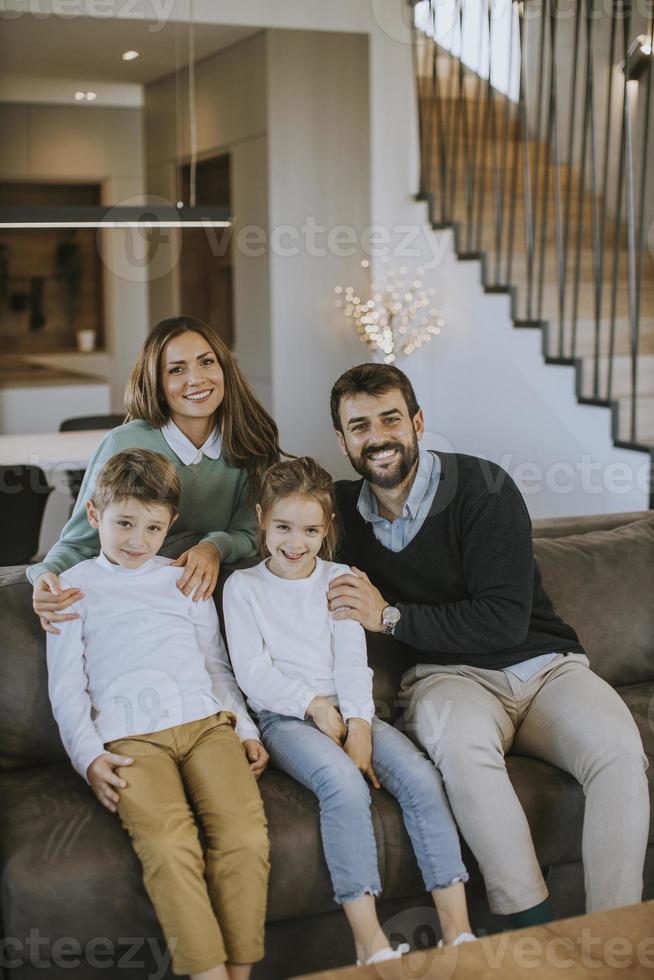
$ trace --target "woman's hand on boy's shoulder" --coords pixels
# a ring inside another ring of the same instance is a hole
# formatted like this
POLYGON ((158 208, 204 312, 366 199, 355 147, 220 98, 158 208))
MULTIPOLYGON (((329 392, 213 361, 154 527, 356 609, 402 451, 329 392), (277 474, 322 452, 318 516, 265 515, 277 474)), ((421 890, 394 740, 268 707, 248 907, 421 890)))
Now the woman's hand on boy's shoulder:
POLYGON ((256 739, 245 739, 242 744, 251 769, 256 779, 259 779, 265 770, 269 760, 269 754, 261 742, 256 739))
POLYGON ((220 567, 220 555, 216 546, 207 541, 198 544, 184 552, 172 565, 177 566, 184 566, 185 571, 177 582, 177 587, 186 596, 193 594, 193 601, 197 602, 202 598, 205 602, 211 598, 217 583, 220 567))
POLYGON ((53 624, 81 618, 75 613, 62 614, 65 609, 84 596, 79 588, 63 588, 57 575, 53 572, 47 572, 40 575, 34 583, 32 602, 34 611, 40 621, 41 626, 45 631, 58 635, 61 631, 53 624))
POLYGON ((133 758, 117 755, 110 752, 105 752, 96 758, 89 766, 87 770, 87 779, 99 801, 114 814, 119 802, 119 795, 116 789, 126 789, 127 783, 116 773, 116 769, 133 764, 133 758))

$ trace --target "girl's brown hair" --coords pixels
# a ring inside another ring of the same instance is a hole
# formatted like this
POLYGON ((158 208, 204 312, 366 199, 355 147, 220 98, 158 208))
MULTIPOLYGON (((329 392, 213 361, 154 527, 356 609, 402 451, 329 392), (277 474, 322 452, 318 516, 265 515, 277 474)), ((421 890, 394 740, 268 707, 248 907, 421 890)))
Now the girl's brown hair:
POLYGON ((264 471, 281 456, 277 425, 260 403, 229 350, 213 328, 197 318, 186 316, 173 316, 160 321, 148 335, 128 381, 125 397, 128 421, 138 419, 146 421, 154 428, 161 428, 167 421, 170 414, 161 383, 161 364, 164 348, 170 340, 186 332, 198 333, 205 339, 216 355, 224 376, 224 398, 216 413, 216 420, 221 432, 222 448, 227 462, 234 467, 243 467, 247 470, 254 494, 259 485, 264 471))
MULTIPOLYGON (((300 457, 277 462, 267 469, 263 476, 259 501, 262 520, 266 518, 277 500, 297 494, 313 498, 322 507, 324 523, 327 529, 318 556, 331 562, 336 551, 337 539, 336 523, 334 517, 335 507, 334 486, 330 474, 313 459, 309 457, 300 457)), ((269 553, 265 544, 265 530, 259 525, 259 546, 261 554, 265 556, 269 553)))

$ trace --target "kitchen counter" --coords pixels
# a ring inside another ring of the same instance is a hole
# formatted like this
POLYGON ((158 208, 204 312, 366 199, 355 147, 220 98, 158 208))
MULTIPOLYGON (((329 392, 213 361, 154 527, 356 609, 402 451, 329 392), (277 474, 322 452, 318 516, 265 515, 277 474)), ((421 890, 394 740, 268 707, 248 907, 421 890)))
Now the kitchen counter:
POLYGON ((17 388, 74 385, 105 384, 104 380, 96 376, 76 372, 34 362, 24 357, 4 355, 0 361, 0 388, 17 388))

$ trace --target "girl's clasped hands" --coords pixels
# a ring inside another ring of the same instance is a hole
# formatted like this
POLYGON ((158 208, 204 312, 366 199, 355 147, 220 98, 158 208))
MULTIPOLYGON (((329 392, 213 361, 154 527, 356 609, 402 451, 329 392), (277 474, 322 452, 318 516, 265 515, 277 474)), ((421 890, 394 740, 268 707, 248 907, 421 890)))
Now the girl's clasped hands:
POLYGON ((339 710, 332 704, 328 698, 316 696, 310 704, 306 713, 313 721, 317 728, 344 750, 356 766, 369 780, 375 789, 380 789, 380 784, 372 766, 372 732, 370 724, 363 719, 352 718, 346 726, 339 710))

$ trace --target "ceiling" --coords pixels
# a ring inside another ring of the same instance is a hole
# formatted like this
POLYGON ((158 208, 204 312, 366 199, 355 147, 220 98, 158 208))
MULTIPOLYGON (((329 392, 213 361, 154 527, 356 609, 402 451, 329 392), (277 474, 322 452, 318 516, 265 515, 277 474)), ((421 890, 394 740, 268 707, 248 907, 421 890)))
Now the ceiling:
MULTIPOLYGON (((176 67, 176 36, 177 40, 177 67, 184 67, 188 62, 188 24, 168 22, 161 23, 132 19, 108 19, 96 17, 69 17, 53 16, 38 18, 27 14, 13 19, 2 19, 0 31, 0 62, 2 75, 48 77, 75 80, 83 87, 85 82, 106 82, 136 84, 145 84, 173 72, 176 67), (122 62, 122 52, 130 49, 139 50, 140 58, 130 62, 122 62)), ((199 60, 258 32, 258 28, 207 24, 197 24, 194 31, 195 59, 199 60)))

